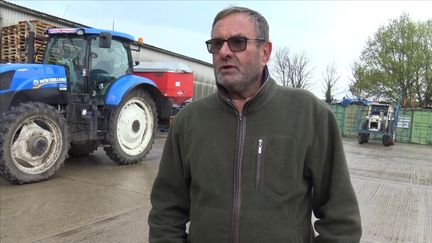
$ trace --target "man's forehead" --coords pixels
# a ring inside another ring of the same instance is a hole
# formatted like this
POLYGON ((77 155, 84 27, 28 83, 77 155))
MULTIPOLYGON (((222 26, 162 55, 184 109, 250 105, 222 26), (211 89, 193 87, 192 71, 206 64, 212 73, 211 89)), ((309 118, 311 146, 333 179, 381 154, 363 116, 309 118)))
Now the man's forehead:
POLYGON ((251 17, 246 14, 242 13, 234 13, 223 17, 223 18, 216 22, 216 23, 212 30, 212 37, 216 35, 219 36, 221 35, 226 36, 243 36, 246 34, 253 34, 256 32, 255 23, 251 17))

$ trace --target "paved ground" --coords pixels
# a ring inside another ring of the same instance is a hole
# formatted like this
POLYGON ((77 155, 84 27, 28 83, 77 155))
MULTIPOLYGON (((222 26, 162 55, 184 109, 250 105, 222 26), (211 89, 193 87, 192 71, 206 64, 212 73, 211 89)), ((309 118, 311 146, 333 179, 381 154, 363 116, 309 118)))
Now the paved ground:
POLYGON ((353 184, 355 188, 359 202, 362 217, 363 233, 362 242, 373 242, 428 243, 432 242, 432 146, 405 144, 398 144, 388 147, 383 147, 379 141, 369 144, 360 145, 352 140, 345 140, 344 143, 348 159, 353 184))
MULTIPOLYGON (((159 137, 145 162, 131 166, 117 166, 106 157, 102 150, 98 150, 94 155, 78 159, 74 158, 67 160, 65 166, 53 180, 29 185, 15 186, 0 178, 0 242, 117 242, 147 242, 148 228, 146 220, 149 208, 149 192, 156 173, 161 151, 164 141, 163 137, 159 137)), ((389 242, 408 243, 432 243, 432 147, 403 144, 385 147, 378 142, 362 145, 351 139, 345 139, 344 142, 353 183, 359 200, 363 223, 364 232, 362 242, 366 243, 370 242, 385 243, 389 242)))

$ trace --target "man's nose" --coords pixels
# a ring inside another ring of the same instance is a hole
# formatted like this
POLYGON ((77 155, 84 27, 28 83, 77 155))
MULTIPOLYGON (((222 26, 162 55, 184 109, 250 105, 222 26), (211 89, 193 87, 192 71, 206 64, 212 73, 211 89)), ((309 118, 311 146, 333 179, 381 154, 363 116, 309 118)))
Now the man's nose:
POLYGON ((230 49, 227 41, 225 41, 219 51, 219 54, 223 56, 226 56, 232 54, 232 53, 231 49, 230 49))

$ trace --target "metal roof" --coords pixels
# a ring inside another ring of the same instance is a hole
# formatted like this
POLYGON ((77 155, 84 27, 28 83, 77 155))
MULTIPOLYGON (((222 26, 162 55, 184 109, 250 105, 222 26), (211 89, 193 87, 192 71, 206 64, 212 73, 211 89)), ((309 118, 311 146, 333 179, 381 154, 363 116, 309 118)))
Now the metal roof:
POLYGON ((18 5, 2 0, 0 0, 0 6, 12 9, 16 11, 22 12, 26 13, 30 15, 34 15, 40 18, 45 19, 52 21, 56 21, 68 26, 75 27, 91 27, 86 25, 61 18, 51 15, 35 10, 31 9, 18 5))

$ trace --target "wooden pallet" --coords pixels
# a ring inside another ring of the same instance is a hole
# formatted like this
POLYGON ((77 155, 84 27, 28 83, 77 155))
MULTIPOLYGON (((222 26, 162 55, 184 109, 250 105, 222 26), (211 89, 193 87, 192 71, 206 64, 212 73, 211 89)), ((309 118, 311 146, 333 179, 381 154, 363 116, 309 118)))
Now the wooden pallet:
MULTIPOLYGON (((1 32, 2 36, 1 45, 2 51, 0 59, 1 59, 1 62, 28 62, 27 54, 28 50, 27 44, 27 40, 29 35, 29 27, 27 21, 20 21, 17 25, 7 26, 2 28, 1 32)), ((46 34, 46 30, 50 28, 55 28, 56 26, 44 22, 39 20, 30 20, 34 27, 35 33, 35 37, 34 50, 42 49, 38 53, 35 58, 35 62, 42 62, 44 49, 41 48, 42 46, 46 46, 47 41, 46 34)))
POLYGON ((14 55, 18 54, 18 50, 15 48, 9 48, 7 49, 2 49, 2 53, 4 53, 6 55, 14 55))
MULTIPOLYGON (((29 21, 33 24, 35 31, 35 36, 40 38, 41 37, 45 36, 46 30, 50 28, 55 28, 56 26, 37 20, 31 20, 33 21, 29 21)), ((20 21, 18 25, 18 32, 21 37, 28 37, 29 26, 28 25, 27 21, 20 21)))
MULTIPOLYGON (((19 36, 15 34, 3 35, 2 33, 2 43, 12 43, 19 42, 19 36)), ((6 44, 2 44, 3 47, 6 44)))
POLYGON ((2 30, 2 37, 3 35, 6 36, 12 34, 17 34, 17 32, 18 30, 16 25, 14 25, 12 26, 3 27, 2 30))

